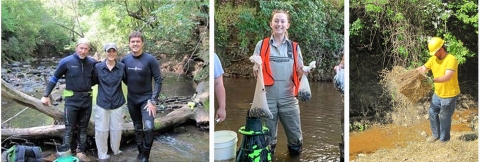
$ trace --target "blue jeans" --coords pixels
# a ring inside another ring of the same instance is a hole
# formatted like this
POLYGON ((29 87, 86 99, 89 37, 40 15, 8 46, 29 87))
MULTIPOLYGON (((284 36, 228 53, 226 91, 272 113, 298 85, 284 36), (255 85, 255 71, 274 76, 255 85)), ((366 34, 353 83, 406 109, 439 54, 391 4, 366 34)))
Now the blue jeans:
POLYGON ((429 113, 430 125, 432 132, 432 136, 439 139, 440 141, 444 141, 445 142, 450 140, 450 133, 452 117, 456 106, 456 102, 458 98, 458 95, 454 97, 450 98, 440 98, 435 93, 432 97, 432 100, 430 106, 429 113))

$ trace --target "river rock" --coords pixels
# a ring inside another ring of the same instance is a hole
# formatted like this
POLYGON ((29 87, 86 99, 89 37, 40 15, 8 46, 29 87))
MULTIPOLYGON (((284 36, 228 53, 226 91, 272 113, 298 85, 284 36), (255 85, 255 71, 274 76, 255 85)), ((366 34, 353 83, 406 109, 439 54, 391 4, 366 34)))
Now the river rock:
POLYGON ((26 77, 27 76, 23 73, 17 73, 16 76, 16 78, 22 79, 26 77))
POLYGON ((35 69, 40 70, 45 70, 47 68, 44 66, 39 66, 35 69))
POLYGON ((21 63, 19 62, 14 62, 9 65, 12 67, 20 67, 21 63))
POLYGON ((36 75, 40 75, 42 72, 38 70, 31 70, 27 73, 29 74, 36 75))
POLYGON ((459 139, 459 140, 466 141, 473 141, 477 139, 478 139, 478 135, 474 133, 470 133, 472 134, 465 134, 460 136, 459 139))
POLYGON ((469 107, 470 106, 466 103, 464 102, 460 104, 462 105, 464 109, 468 109, 469 107))
POLYGON ((12 72, 21 72, 23 69, 19 67, 13 67, 9 70, 12 72))
POLYGON ((422 131, 421 134, 421 136, 426 137, 428 136, 426 132, 424 131, 422 131))

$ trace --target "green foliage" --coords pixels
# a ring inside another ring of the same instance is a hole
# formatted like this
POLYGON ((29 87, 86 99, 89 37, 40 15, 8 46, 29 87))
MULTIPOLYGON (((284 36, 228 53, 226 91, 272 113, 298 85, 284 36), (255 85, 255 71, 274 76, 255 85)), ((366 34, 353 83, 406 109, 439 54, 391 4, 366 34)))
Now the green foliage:
POLYGON ((445 42, 446 41, 448 44, 446 46, 448 53, 453 55, 457 58, 458 64, 462 64, 465 63, 467 58, 475 56, 475 55, 476 54, 469 50, 464 46, 462 41, 457 39, 456 37, 448 33, 444 35, 445 42))
POLYGON ((362 131, 366 130, 369 126, 368 124, 364 123, 355 122, 354 124, 349 124, 350 131, 362 131))
POLYGON ((2 1, 2 57, 2 61, 7 60, 24 60, 28 59, 32 56, 37 56, 40 49, 44 49, 37 46, 49 48, 54 50, 46 50, 46 52, 60 52, 65 44, 60 41, 67 39, 64 31, 52 30, 51 17, 46 12, 39 1, 29 1, 28 3, 24 3, 16 1, 2 1))
POLYGON ((360 32, 364 31, 365 28, 368 28, 363 24, 361 19, 356 19, 350 26, 349 30, 350 34, 350 35, 355 36, 359 36, 363 33, 360 32))
POLYGON ((219 8, 215 10, 215 45, 219 48, 227 48, 230 53, 225 55, 225 56, 229 55, 231 57, 223 57, 221 58, 233 59, 237 59, 249 56, 254 52, 250 50, 252 49, 258 41, 264 38, 265 32, 268 28, 265 21, 262 21, 257 15, 254 8, 250 8, 247 6, 238 6, 236 9, 229 5, 219 7, 219 8))
POLYGON ((208 2, 190 1, 181 2, 163 1, 143 1, 139 0, 125 1, 121 0, 105 1, 65 1, 33 0, 26 3, 22 1, 7 0, 2 2, 2 31, 3 59, 12 60, 23 60, 34 56, 57 55, 61 56, 73 52, 76 40, 82 36, 90 39, 92 46, 92 54, 100 51, 106 42, 117 42, 121 54, 128 52, 128 34, 135 30, 141 30, 144 34, 146 39, 145 50, 152 53, 193 53, 195 46, 201 42, 196 27, 201 21, 208 23, 208 12, 200 12, 200 5, 208 6, 208 2))
POLYGON ((351 22, 350 27, 350 32, 353 39, 357 41, 350 42, 352 47, 365 47, 375 53, 381 53, 385 60, 393 60, 393 62, 385 62, 384 68, 397 65, 409 67, 423 63, 430 57, 427 52, 426 48, 427 38, 434 36, 444 37, 447 43, 448 51, 455 55, 461 65, 469 57, 473 57, 474 53, 470 51, 476 48, 476 43, 467 47, 461 42, 470 41, 468 42, 477 41, 478 36, 466 36, 463 30, 471 30, 478 34, 478 23, 477 4, 473 1, 464 0, 447 3, 443 3, 439 1, 423 0, 409 0, 405 1, 397 0, 393 1, 379 0, 360 0, 351 2, 352 12, 351 19, 356 20, 351 22), (463 31, 455 31, 457 29, 463 31))

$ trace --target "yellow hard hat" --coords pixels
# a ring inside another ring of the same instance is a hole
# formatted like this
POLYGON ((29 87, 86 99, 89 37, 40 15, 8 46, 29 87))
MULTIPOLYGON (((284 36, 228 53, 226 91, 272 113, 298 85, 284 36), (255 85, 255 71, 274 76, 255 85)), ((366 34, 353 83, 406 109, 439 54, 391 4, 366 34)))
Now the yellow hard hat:
POLYGON ((428 42, 428 46, 429 52, 431 56, 435 55, 436 52, 443 46, 444 42, 444 40, 438 37, 432 37, 428 42))

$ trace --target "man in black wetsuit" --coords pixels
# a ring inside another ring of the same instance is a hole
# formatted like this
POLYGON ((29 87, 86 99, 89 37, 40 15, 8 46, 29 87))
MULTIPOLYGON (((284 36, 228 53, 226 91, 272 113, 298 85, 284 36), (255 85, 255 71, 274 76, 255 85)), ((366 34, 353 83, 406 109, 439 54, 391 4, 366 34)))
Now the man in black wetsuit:
POLYGON ((78 140, 79 143, 76 156, 82 161, 91 161, 85 154, 88 123, 91 115, 92 107, 92 77, 96 61, 92 57, 88 57, 88 53, 90 49, 90 44, 89 40, 85 38, 82 38, 78 40, 75 53, 64 58, 60 61, 53 75, 50 79, 41 99, 42 104, 51 105, 49 96, 59 79, 63 76, 65 76, 66 83, 66 87, 63 93, 65 104, 64 110, 65 122, 65 131, 63 143, 59 148, 59 152, 67 152, 71 146, 73 129, 77 124, 79 133, 78 140))
POLYGON ((127 103, 129 112, 133 122, 135 130, 135 141, 136 141, 139 153, 137 158, 143 162, 145 162, 149 160, 150 151, 153 143, 153 138, 154 120, 156 113, 156 105, 158 101, 159 94, 161 90, 162 82, 161 74, 159 64, 155 57, 150 54, 143 51, 144 39, 141 32, 135 31, 130 34, 129 39, 129 45, 131 52, 120 61, 125 64, 125 73, 126 75, 125 82, 128 88, 127 103), (151 82, 153 78, 154 83, 151 82))

